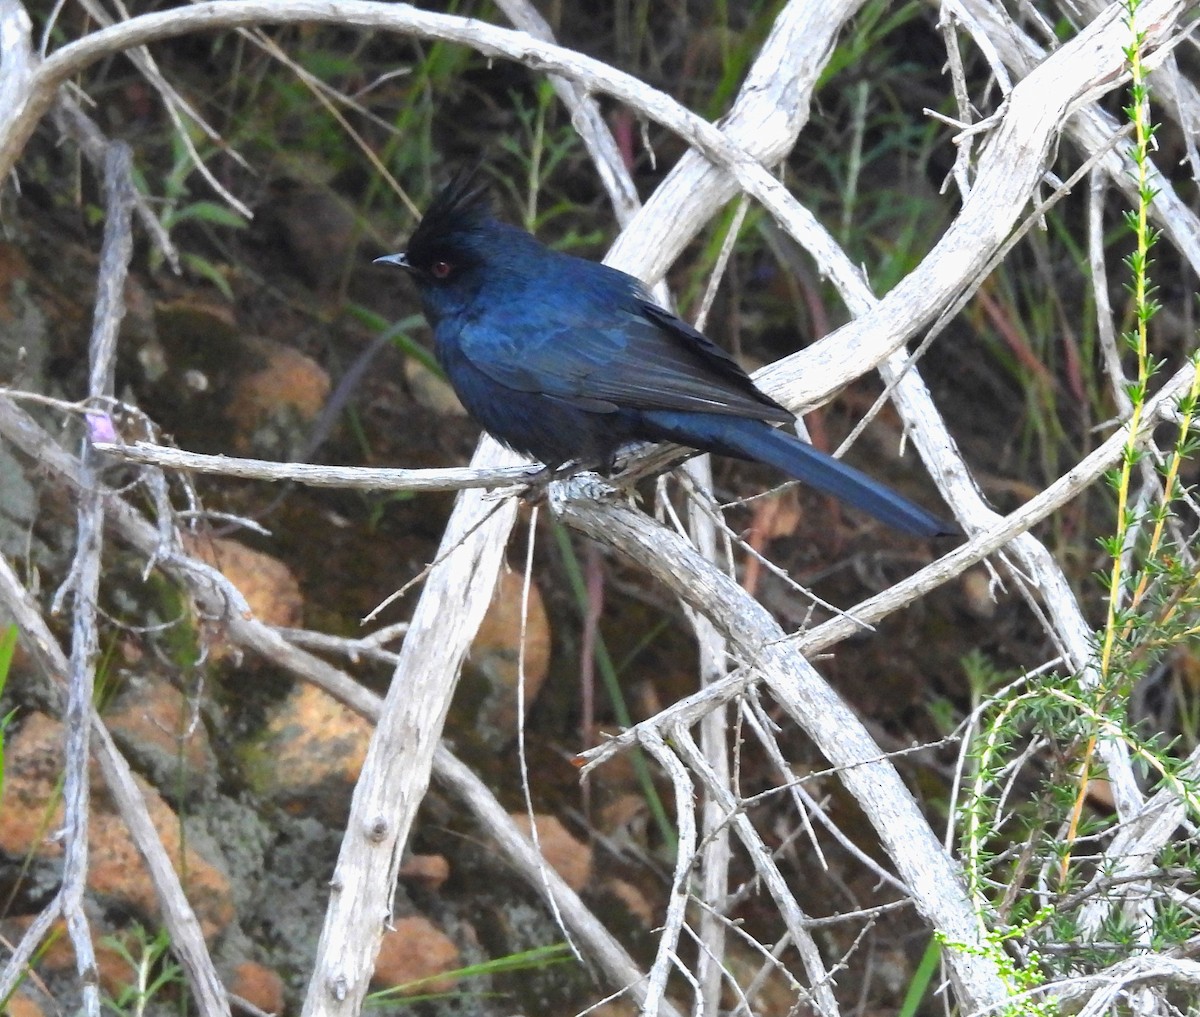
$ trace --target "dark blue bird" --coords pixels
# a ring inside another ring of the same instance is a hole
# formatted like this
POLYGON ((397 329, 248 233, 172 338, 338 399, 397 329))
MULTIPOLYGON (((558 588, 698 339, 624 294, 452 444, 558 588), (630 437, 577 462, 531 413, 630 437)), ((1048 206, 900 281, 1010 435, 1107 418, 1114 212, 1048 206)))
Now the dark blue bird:
POLYGON ((436 355, 465 408, 494 437, 556 470, 570 461, 596 467, 610 464, 619 447, 635 440, 670 441, 696 449, 762 462, 857 506, 896 529, 921 537, 955 533, 959 530, 867 476, 767 422, 794 423, 794 415, 760 391, 737 363, 711 340, 656 303, 639 280, 606 266, 551 250, 523 230, 496 220, 485 192, 467 173, 458 175, 434 200, 403 253, 377 259, 409 270, 418 286, 425 314, 433 327, 436 355))

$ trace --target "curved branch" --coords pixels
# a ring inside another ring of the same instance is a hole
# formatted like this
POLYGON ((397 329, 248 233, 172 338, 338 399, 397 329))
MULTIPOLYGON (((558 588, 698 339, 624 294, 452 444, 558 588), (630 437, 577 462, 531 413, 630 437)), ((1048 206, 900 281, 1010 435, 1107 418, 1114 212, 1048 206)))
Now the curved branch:
POLYGON ((620 549, 691 606, 709 617, 793 720, 814 741, 868 817, 902 880, 909 886, 918 911, 948 940, 947 958, 961 996, 962 1008, 969 1012, 1000 1003, 1007 994, 994 963, 983 951, 983 930, 972 909, 961 874, 931 830, 899 774, 853 712, 791 644, 769 612, 683 540, 637 511, 598 500, 597 493, 581 480, 551 488, 551 505, 563 521, 601 543, 620 549))
MULTIPOLYGON (((644 83, 597 60, 514 31, 463 18, 417 10, 405 4, 383 6, 366 0, 210 0, 188 7, 139 16, 59 48, 34 69, 14 117, 0 128, 0 176, 7 175, 37 122, 53 102, 57 87, 99 59, 128 48, 195 32, 273 23, 317 22, 404 33, 469 45, 487 56, 516 60, 536 70, 556 74, 623 101, 641 114, 671 130, 727 171, 811 252, 822 272, 833 280, 860 320, 768 372, 762 380, 768 391, 794 408, 818 402, 885 358, 934 316, 984 264, 991 250, 1001 242, 1040 179, 1044 157, 1067 115, 1076 107, 1117 86, 1124 70, 1123 46, 1129 31, 1115 5, 1052 55, 1013 90, 1007 115, 983 151, 978 182, 962 212, 923 263, 874 307, 864 279, 819 224, 755 158, 716 127, 644 83)), ((1171 39, 1188 0, 1144 0, 1137 15, 1148 53, 1171 39)), ((621 265, 640 275, 636 252, 618 248, 621 265)))

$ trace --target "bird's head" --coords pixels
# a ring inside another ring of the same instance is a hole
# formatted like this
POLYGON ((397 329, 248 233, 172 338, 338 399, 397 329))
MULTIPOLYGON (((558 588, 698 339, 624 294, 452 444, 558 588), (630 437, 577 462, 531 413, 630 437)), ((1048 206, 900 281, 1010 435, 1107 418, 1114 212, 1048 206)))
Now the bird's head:
POLYGON ((396 265, 410 271, 426 299, 435 299, 436 292, 462 288, 467 283, 473 271, 483 265, 489 254, 489 235, 501 225, 495 220, 486 187, 477 181, 475 168, 471 167, 456 174, 434 199, 411 237, 406 251, 378 258, 376 262, 396 265))

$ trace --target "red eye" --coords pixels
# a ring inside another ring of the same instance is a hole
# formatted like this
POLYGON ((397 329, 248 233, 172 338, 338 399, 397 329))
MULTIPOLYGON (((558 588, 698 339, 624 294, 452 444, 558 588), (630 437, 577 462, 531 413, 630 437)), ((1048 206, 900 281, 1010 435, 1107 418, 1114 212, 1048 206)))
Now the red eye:
POLYGON ((438 279, 445 279, 451 274, 452 268, 449 262, 443 261, 436 261, 432 263, 430 270, 432 275, 438 279))

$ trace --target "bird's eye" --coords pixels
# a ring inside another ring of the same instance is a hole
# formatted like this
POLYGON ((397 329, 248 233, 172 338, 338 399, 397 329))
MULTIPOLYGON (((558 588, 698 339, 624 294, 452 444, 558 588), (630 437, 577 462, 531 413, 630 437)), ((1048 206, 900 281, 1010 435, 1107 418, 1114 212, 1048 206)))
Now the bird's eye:
POLYGON ((430 269, 432 275, 438 279, 445 279, 451 274, 452 268, 450 263, 443 260, 432 262, 430 269))

